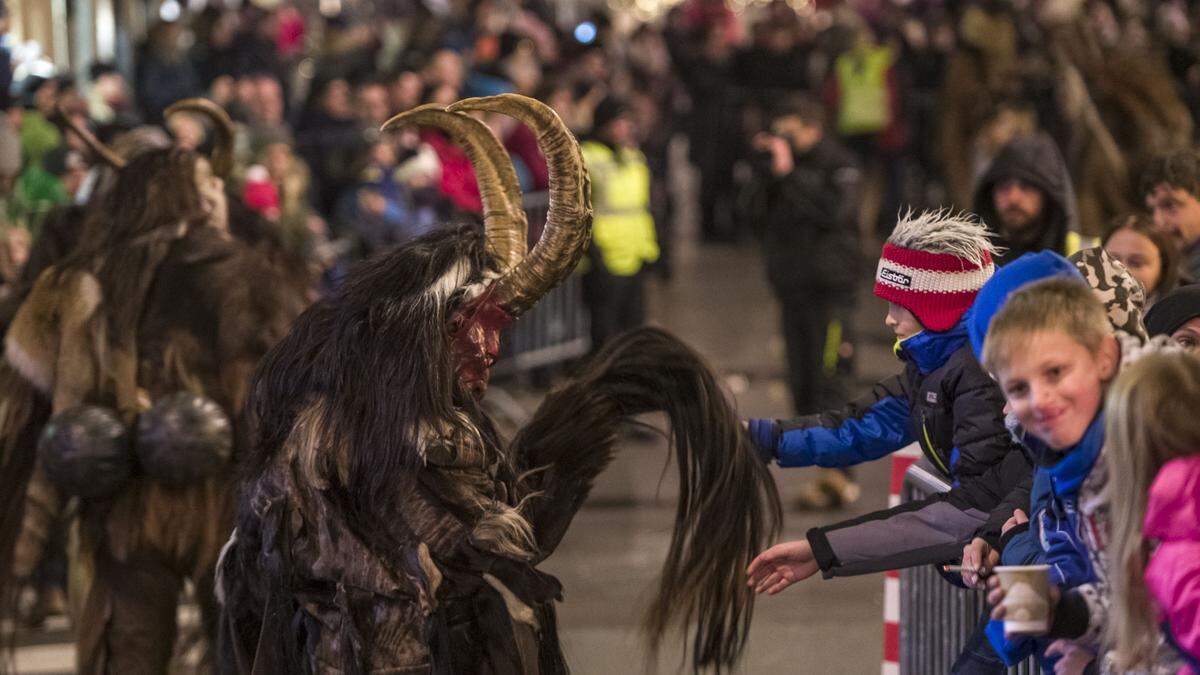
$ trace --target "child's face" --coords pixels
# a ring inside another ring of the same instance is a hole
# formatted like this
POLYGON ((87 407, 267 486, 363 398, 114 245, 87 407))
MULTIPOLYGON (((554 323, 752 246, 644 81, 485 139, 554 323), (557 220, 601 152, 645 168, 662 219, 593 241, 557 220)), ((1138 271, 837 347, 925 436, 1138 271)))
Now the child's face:
POLYGON ((904 340, 922 331, 923 327, 916 317, 907 309, 893 302, 889 302, 889 307, 885 322, 888 327, 892 329, 899 340, 904 340))
POLYGON ((1100 408, 1103 400, 1104 386, 1115 375, 1118 357, 1116 342, 1111 336, 1107 337, 1095 354, 1079 341, 1062 331, 1037 332, 1030 336, 1024 348, 1014 353, 1007 364, 996 373, 1011 409, 1024 429, 1055 450, 1064 450, 1078 443, 1100 408))

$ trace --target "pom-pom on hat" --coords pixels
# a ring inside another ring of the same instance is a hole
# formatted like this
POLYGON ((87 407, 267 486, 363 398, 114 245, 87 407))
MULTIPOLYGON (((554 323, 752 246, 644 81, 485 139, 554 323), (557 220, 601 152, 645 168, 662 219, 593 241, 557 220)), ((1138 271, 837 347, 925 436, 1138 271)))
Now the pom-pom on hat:
POLYGON ((988 238, 986 227, 972 215, 940 210, 914 214, 910 211, 902 217, 885 245, 877 269, 874 291, 876 296, 899 305, 911 311, 926 329, 938 332, 952 328, 972 305, 978 292, 993 274, 995 267, 991 257, 996 250, 988 238))

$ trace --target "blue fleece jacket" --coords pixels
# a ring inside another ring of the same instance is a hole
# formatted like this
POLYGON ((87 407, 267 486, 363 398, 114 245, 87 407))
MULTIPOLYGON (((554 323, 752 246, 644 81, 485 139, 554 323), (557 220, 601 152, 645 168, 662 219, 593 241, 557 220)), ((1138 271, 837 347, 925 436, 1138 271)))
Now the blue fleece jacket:
MULTIPOLYGON (((1010 542, 1004 551, 1002 562, 1006 564, 1049 564, 1049 582, 1065 590, 1098 580, 1080 530, 1080 520, 1077 508, 1080 488, 1096 463, 1104 443, 1104 417, 1102 413, 1096 416, 1078 443, 1064 452, 1055 452, 1036 439, 1028 436, 1025 441, 1039 461, 1040 467, 1035 471, 1031 500, 1031 518, 1029 531, 1010 542), (1031 553, 1033 541, 1038 547, 1031 553)), ((1007 665, 1013 666, 1035 651, 1041 654, 1048 642, 1042 639, 1024 638, 1005 640, 1002 621, 991 621, 987 629, 989 641, 1007 665)), ((1047 672, 1053 672, 1052 661, 1047 672)))

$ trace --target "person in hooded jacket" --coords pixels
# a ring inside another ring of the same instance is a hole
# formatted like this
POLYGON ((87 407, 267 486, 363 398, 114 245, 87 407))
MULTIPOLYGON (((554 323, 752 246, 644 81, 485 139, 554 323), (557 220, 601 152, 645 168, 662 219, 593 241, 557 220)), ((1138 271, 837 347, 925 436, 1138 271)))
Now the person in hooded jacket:
POLYGON ((640 325, 645 321, 644 290, 646 264, 657 260, 659 252, 650 205, 650 174, 645 157, 637 146, 632 119, 625 101, 609 96, 600 102, 594 114, 594 128, 580 148, 590 176, 593 211, 593 245, 589 253, 589 268, 583 279, 584 299, 591 316, 592 348, 597 350, 611 337, 640 325))
POLYGON ((1011 140, 993 160, 975 188, 974 210, 992 230, 1000 252, 995 262, 1002 266, 1026 253, 1048 250, 1067 256, 1094 243, 1085 240, 1080 234, 1075 193, 1067 167, 1054 141, 1045 133, 1011 140))

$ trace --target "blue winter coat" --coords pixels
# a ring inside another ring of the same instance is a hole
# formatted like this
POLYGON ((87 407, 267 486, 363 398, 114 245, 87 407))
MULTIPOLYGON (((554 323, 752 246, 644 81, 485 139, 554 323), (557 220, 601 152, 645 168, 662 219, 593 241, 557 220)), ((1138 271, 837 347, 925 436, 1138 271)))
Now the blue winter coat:
POLYGON ((1003 422, 1003 394, 975 359, 967 342, 966 323, 961 321, 946 332, 924 331, 899 343, 897 353, 906 365, 905 373, 878 383, 869 395, 836 412, 829 412, 781 422, 781 434, 774 455, 782 467, 806 466, 841 467, 878 459, 917 440, 930 462, 949 478, 979 474, 997 463, 1012 447, 1003 422))
MULTIPOLYGON (((1031 497, 1031 517, 1029 530, 1011 540, 1003 551, 1002 564, 1048 564, 1050 583, 1064 591, 1098 579, 1081 532, 1078 508, 1079 490, 1099 458, 1104 440, 1104 420, 1101 412, 1091 423, 1079 443, 1064 452, 1054 451, 1030 436, 1024 440, 1040 463, 1035 472, 1031 497)), ((1040 655, 1049 641, 1030 638, 1005 639, 1002 621, 991 621, 987 629, 989 640, 1007 665, 1013 666, 1035 651, 1040 655)))

